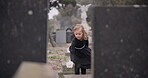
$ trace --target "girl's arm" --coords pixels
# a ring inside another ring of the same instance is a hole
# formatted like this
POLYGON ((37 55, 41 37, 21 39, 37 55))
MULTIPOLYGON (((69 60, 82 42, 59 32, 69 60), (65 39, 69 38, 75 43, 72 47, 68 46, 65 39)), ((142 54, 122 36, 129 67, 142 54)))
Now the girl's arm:
POLYGON ((71 54, 75 54, 75 41, 73 40, 70 47, 69 46, 69 50, 71 54))
POLYGON ((85 44, 88 48, 89 42, 89 41, 87 39, 85 44))

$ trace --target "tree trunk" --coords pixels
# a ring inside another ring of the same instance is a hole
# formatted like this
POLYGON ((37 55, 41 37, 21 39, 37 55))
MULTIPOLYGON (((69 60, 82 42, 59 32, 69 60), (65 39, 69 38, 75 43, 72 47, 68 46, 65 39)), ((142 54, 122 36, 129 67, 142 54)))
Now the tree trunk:
POLYGON ((56 47, 56 44, 54 40, 51 35, 51 33, 49 33, 49 39, 52 46, 52 47, 56 47))

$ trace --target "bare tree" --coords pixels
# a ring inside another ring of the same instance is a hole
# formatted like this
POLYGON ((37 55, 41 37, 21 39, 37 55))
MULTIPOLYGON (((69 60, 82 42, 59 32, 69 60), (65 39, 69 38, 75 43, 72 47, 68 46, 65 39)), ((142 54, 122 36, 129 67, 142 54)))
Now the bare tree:
POLYGON ((49 33, 49 40, 52 46, 52 47, 56 47, 56 44, 52 36, 51 37, 51 33, 49 33))
POLYGON ((52 32, 52 26, 53 28, 52 22, 55 22, 52 20, 48 20, 48 37, 49 41, 52 46, 52 47, 56 47, 56 43, 53 38, 52 35, 51 30, 52 32))

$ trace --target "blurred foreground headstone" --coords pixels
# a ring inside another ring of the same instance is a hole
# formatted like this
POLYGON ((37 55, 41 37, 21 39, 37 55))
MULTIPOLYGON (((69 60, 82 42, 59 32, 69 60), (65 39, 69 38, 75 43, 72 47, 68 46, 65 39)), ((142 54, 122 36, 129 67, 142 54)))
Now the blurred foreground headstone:
POLYGON ((27 62, 23 62, 20 66, 13 78, 57 78, 58 75, 54 72, 56 71, 52 71, 54 70, 48 65, 43 63, 27 62))
POLYGON ((0 43, 0 78, 12 78, 13 75, 16 71, 21 62, 24 61, 40 62, 44 63, 46 62, 47 46, 47 16, 47 0, 37 0, 39 1, 33 0, 21 0, 23 1, 17 0, 14 1, 10 0, 0 0, 0 43))
POLYGON ((94 37, 94 41, 93 66, 93 73, 94 77, 92 78, 148 78, 148 30, 148 7, 132 7, 126 6, 124 7, 95 7, 94 10, 94 29, 93 27, 94 33, 93 32, 94 37))

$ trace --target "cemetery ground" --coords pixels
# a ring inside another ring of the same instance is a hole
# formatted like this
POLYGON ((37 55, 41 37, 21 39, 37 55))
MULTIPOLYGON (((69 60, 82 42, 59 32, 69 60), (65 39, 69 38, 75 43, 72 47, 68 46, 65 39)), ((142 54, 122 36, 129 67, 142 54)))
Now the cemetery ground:
POLYGON ((63 62, 69 57, 65 56, 65 54, 67 51, 67 49, 70 45, 70 43, 67 44, 57 44, 57 46, 55 47, 50 47, 50 43, 49 45, 47 53, 47 62, 51 67, 52 65, 53 70, 56 70, 58 72, 62 72, 62 62, 63 62))

